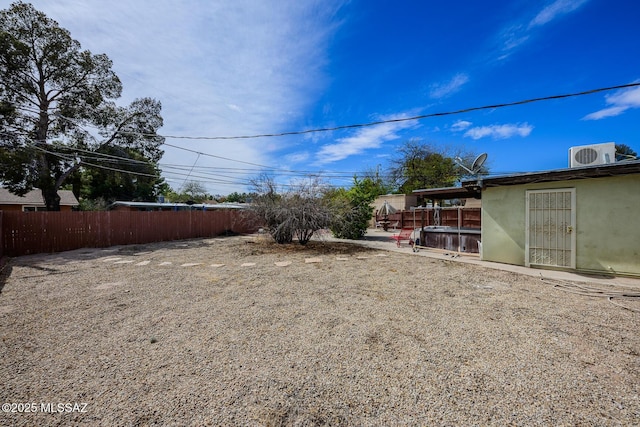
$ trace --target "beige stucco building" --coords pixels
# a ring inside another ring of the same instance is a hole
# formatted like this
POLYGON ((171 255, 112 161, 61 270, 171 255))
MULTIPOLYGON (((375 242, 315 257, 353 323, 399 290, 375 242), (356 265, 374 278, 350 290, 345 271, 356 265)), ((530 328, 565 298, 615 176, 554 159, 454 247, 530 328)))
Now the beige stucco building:
MULTIPOLYGON (((480 186, 482 201, 482 229, 481 236, 483 260, 526 266, 600 273, 640 276, 640 160, 603 165, 515 175, 483 179, 480 186)), ((464 182, 468 186, 477 186, 478 182, 464 182)))
POLYGON ((396 194, 388 194, 386 195, 378 196, 372 204, 374 209, 374 212, 379 211, 386 201, 390 205, 397 210, 409 210, 410 206, 415 206, 418 198, 414 195, 396 194))

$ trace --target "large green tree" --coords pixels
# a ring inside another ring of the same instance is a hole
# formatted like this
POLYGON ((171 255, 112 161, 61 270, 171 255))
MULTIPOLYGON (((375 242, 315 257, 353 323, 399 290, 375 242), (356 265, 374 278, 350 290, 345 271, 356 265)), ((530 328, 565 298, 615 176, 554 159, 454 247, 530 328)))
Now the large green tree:
MULTIPOLYGON (((69 178, 74 188, 74 193, 79 194, 82 200, 101 201, 107 205, 117 201, 141 201, 150 202, 155 201, 158 195, 170 188, 160 176, 156 166, 148 161, 142 154, 131 148, 116 146, 107 146, 100 149, 99 158, 95 160, 100 162, 99 167, 81 167, 74 175, 69 178)), ((85 159, 86 162, 91 162, 91 159, 85 159)))
POLYGON ((96 167, 104 158, 99 157, 107 147, 116 146, 139 153, 152 164, 156 164, 163 154, 160 147, 164 139, 156 134, 162 125, 161 106, 159 102, 149 98, 138 99, 127 107, 119 107, 114 102, 121 94, 122 84, 112 69, 112 61, 105 55, 82 50, 79 42, 71 38, 68 31, 29 4, 18 2, 0 12, 0 182, 15 194, 24 194, 35 187, 41 189, 48 210, 59 210, 59 198, 57 191, 71 175, 82 167, 96 167))
MULTIPOLYGON (((416 140, 410 140, 402 145, 398 150, 397 156, 391 160, 390 174, 396 183, 400 193, 409 194, 413 191, 418 189, 452 187, 468 173, 464 168, 460 167, 455 158, 460 157, 463 164, 471 165, 474 159, 475 154, 459 152, 452 154, 416 140)), ((480 172, 486 172, 485 168, 480 172)))

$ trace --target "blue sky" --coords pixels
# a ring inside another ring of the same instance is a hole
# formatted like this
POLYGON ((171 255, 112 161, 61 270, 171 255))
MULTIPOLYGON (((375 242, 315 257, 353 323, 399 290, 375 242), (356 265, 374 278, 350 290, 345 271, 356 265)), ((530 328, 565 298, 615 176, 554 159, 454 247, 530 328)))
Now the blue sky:
POLYGON ((337 185, 349 185, 352 173, 386 167, 400 145, 411 139, 455 151, 486 153, 492 174, 535 171, 567 167, 567 150, 572 146, 615 141, 640 151, 640 88, 630 89, 463 114, 311 134, 241 139, 189 139, 193 137, 210 137, 273 134, 417 116, 594 89, 640 81, 640 58, 638 54, 640 3, 623 0, 521 0, 489 1, 461 0, 456 2, 360 0, 280 0, 274 3, 261 0, 138 0, 111 2, 95 0, 38 0, 31 3, 72 33, 85 49, 109 55, 124 86, 122 105, 144 95, 162 100, 164 123, 161 134, 187 138, 168 138, 161 166, 170 185, 177 190, 188 180, 201 181, 214 195, 246 190, 246 182, 267 165, 283 180, 300 176, 297 171, 322 171, 337 185))

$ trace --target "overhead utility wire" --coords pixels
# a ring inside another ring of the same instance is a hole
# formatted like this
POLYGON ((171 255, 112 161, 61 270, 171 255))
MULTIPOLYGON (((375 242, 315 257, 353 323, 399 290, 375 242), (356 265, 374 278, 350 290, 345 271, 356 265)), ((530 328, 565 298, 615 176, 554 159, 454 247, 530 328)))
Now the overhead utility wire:
MULTIPOLYGON (((85 152, 105 156, 105 158, 81 155, 80 164, 93 167, 135 175, 146 176, 156 176, 143 173, 113 168, 88 162, 87 159, 91 160, 96 160, 101 162, 141 164, 147 166, 153 165, 148 162, 135 160, 122 157, 92 152, 90 151, 77 148, 59 146, 58 149, 74 152, 85 152)), ((238 184, 246 185, 250 182, 247 180, 239 180, 235 177, 219 174, 204 172, 207 176, 197 175, 193 175, 193 171, 189 174, 174 172, 166 170, 165 169, 163 173, 189 177, 189 175, 205 179, 211 182, 238 184), (215 176, 232 179, 234 181, 225 180, 217 178, 212 178, 215 176)), ((59 151, 46 150, 34 144, 28 144, 32 149, 47 153, 71 162, 76 161, 76 159, 59 151)), ((169 169, 186 170, 174 167, 169 169)))
MULTIPOLYGON (((81 160, 80 164, 113 171, 127 173, 133 175, 152 177, 158 177, 155 175, 138 172, 128 171, 94 164, 86 162, 81 160)), ((33 144, 33 148, 43 152, 63 159, 72 162, 76 160, 71 157, 60 154, 52 151, 46 150, 33 144)))
MULTIPOLYGON (((275 171, 288 172, 290 173, 295 172, 288 169, 281 169, 243 161, 201 152, 181 147, 163 142, 163 144, 172 147, 198 154, 198 158, 202 155, 216 158, 263 168, 275 171)), ((108 157, 114 159, 119 159, 127 161, 131 163, 142 163, 151 164, 148 162, 124 158, 125 157, 115 156, 94 151, 85 150, 78 148, 73 148, 69 147, 68 150, 82 151, 96 155, 100 155, 104 157, 108 157)), ((63 119, 85 131, 90 136, 95 139, 82 125, 78 124, 75 120, 56 113, 56 117, 63 119)), ((119 132, 123 134, 132 134, 144 136, 148 136, 152 134, 147 134, 128 132, 119 132)), ((24 108, 20 108, 26 111, 34 113, 37 113, 37 111, 24 108)), ((89 127, 100 130, 99 128, 87 124, 86 126, 89 127)), ((161 136, 155 134, 152 136, 161 136)), ((88 166, 90 164, 85 162, 88 166)))
POLYGON ((201 154, 199 152, 193 165, 189 171, 189 172, 185 178, 183 183, 181 187, 183 189, 185 186, 195 167, 197 162, 199 159, 201 154))
MULTIPOLYGON (((640 86, 639 82, 587 90, 579 92, 541 97, 534 98, 512 102, 474 107, 451 111, 434 113, 402 118, 390 119, 371 122, 305 130, 276 133, 250 135, 232 136, 214 136, 210 137, 202 136, 186 136, 164 135, 157 135, 165 138, 178 139, 201 140, 222 140, 245 139, 252 139, 266 137, 276 137, 307 134, 357 128, 367 127, 384 124, 418 120, 428 118, 454 115, 476 111, 514 106, 543 101, 561 99, 582 96, 602 92, 622 89, 640 86)), ((119 132, 125 134, 138 134, 140 133, 123 132, 119 132)))
MULTIPOLYGON (((255 163, 248 162, 224 157, 189 149, 163 142, 164 145, 190 152, 198 154, 198 156, 202 155, 229 161, 260 167, 277 171, 282 169, 267 166, 255 163)), ((77 123, 75 119, 69 118, 60 114, 55 114, 55 116, 64 120, 78 127, 83 130, 94 139, 96 138, 88 132, 83 126, 77 123)), ((156 137, 165 137, 158 134, 150 134, 135 132, 120 131, 115 133, 126 135, 153 136, 156 137)), ((38 113, 38 111, 24 108, 19 108, 32 113, 38 113)), ((85 126, 100 130, 98 127, 85 124, 85 126)))
MULTIPOLYGON (((87 166, 133 175, 149 177, 158 177, 155 175, 139 172, 131 171, 115 168, 105 166, 80 160, 81 165, 87 166)), ((246 185, 249 181, 237 180, 232 181, 215 178, 208 176, 203 176, 191 174, 187 175, 183 173, 173 172, 167 172, 165 173, 181 176, 190 176, 205 179, 205 182, 210 182, 228 184, 237 184, 246 185)), ((77 161, 72 157, 70 157, 61 153, 44 149, 33 144, 31 144, 33 149, 58 157, 71 162, 77 161)), ((221 176, 233 179, 235 178, 223 175, 215 175, 217 176, 221 176)))
MULTIPOLYGON (((281 170, 281 169, 254 163, 233 159, 215 155, 197 151, 198 150, 193 150, 163 142, 163 145, 198 154, 206 156, 234 162, 241 163, 253 166, 274 170, 281 170)), ((201 139, 203 138, 193 137, 193 139, 201 139)), ((121 133, 132 134, 127 132, 119 132, 121 133)))
MULTIPOLYGON (((223 170, 231 174, 245 174, 248 172, 259 172, 259 169, 250 169, 217 167, 185 165, 158 163, 165 174, 174 174, 187 177, 195 171, 200 174, 197 177, 217 182, 242 184, 247 185, 251 181, 244 179, 237 180, 237 177, 222 174, 218 173, 208 172, 208 170, 223 170), (222 180, 214 177, 228 178, 236 181, 222 180), (172 170, 189 172, 187 174, 178 172, 173 172, 172 170)), ((102 162, 139 164, 149 166, 153 165, 148 162, 96 152, 79 148, 58 146, 57 149, 72 152, 83 152, 95 155, 82 155, 82 164, 93 166, 85 160, 94 160, 102 162)), ((354 175, 360 175, 364 173, 363 171, 305 171, 283 170, 281 171, 294 176, 306 177, 310 175, 316 175, 332 179, 352 179, 354 175)), ((484 176, 497 176, 508 174, 522 173, 524 171, 492 171, 484 176)), ((65 157, 62 153, 44 149, 32 147, 71 161, 71 157, 65 157)), ((393 175, 387 174, 379 174, 379 178, 389 178, 393 175)), ((130 170, 126 172, 136 174, 130 170)), ((106 167, 96 165, 96 167, 106 167)))
MULTIPOLYGON (((164 142, 163 145, 186 151, 195 153, 197 154, 220 159, 264 168, 276 171, 280 171, 285 169, 276 168, 264 165, 239 160, 196 151, 164 142)), ((90 136, 95 139, 83 126, 79 124, 73 119, 64 116, 60 114, 55 114, 55 116, 64 120, 78 127, 86 132, 90 136)), ((118 133, 126 135, 153 136, 167 138, 162 135, 156 134, 148 134, 136 132, 119 131, 118 133)), ((38 113, 38 111, 20 107, 20 109, 33 113, 38 113)), ((85 123, 85 126, 100 130, 99 128, 85 123)), ((198 137, 194 137, 195 140, 198 137)))
MULTIPOLYGON (((600 88, 574 93, 541 97, 507 103, 468 108, 454 111, 434 113, 404 118, 391 119, 359 124, 344 125, 328 128, 309 129, 309 130, 267 134, 239 136, 201 137, 162 135, 156 134, 152 135, 166 138, 185 139, 218 140, 227 139, 246 139, 264 137, 271 137, 306 134, 310 133, 331 131, 344 129, 365 127, 388 123, 392 123, 416 120, 433 117, 452 115, 475 111, 527 104, 541 101, 558 99, 581 96, 607 91, 616 90, 640 86, 640 82, 600 88)), ((276 171, 286 171, 290 173, 303 172, 271 167, 259 164, 214 155, 189 149, 164 142, 163 144, 168 146, 202 155, 264 168, 276 171)), ((119 132, 124 134, 151 135, 151 134, 136 133, 130 132, 119 132)), ((59 115, 57 116, 78 125, 72 119, 59 115)))
MULTIPOLYGON (((259 172, 264 170, 256 169, 230 168, 221 167, 167 164, 161 162, 157 164, 161 166, 164 173, 171 173, 187 177, 197 169, 200 174, 204 174, 208 176, 199 175, 198 177, 222 182, 231 183, 232 181, 221 180, 213 177, 219 177, 233 179, 238 179, 235 177, 218 173, 207 172, 207 170, 222 170, 232 174, 245 174, 248 172, 259 172), (188 171, 188 174, 173 172, 170 170, 184 171, 188 171)), ((82 155, 83 163, 87 165, 93 165, 85 160, 94 160, 103 162, 141 164, 141 165, 152 166, 153 164, 146 161, 137 160, 88 150, 75 147, 57 146, 56 149, 72 152, 80 152, 92 154, 93 155, 82 155)), ((311 175, 317 175, 333 179, 352 179, 354 175, 360 175, 364 173, 363 171, 307 171, 285 170, 281 170, 281 172, 295 176, 305 177, 311 175)), ((498 176, 506 174, 522 173, 524 171, 492 171, 484 176, 498 176)), ((62 157, 66 160, 71 160, 71 158, 63 156, 61 152, 47 151, 47 153, 62 157)), ((235 183, 246 185, 250 182, 246 179, 234 181, 235 183)), ((379 174, 379 178, 389 178, 393 176, 389 174, 379 174)), ((192 150, 188 150, 203 155, 208 155, 192 150)))

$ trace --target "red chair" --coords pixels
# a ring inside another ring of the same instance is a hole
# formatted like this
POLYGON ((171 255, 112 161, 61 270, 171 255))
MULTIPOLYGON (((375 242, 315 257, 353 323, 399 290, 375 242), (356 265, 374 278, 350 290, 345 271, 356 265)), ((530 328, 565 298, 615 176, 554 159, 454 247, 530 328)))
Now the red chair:
POLYGON ((415 244, 411 236, 413 232, 413 228, 405 228, 401 229, 399 234, 395 234, 389 237, 392 239, 396 241, 396 243, 397 247, 401 247, 401 242, 404 241, 409 241, 407 242, 411 245, 415 244))

